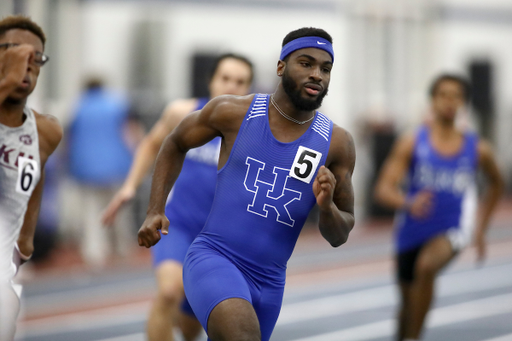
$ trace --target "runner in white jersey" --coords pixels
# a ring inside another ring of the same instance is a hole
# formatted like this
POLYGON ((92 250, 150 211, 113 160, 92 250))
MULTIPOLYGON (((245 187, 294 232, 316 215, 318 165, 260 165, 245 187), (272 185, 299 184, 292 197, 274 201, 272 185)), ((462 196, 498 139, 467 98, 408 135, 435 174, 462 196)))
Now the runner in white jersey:
POLYGON ((5 238, 1 240, 0 255, 0 273, 8 278, 12 278, 16 272, 12 257, 13 249, 17 244, 17 240, 22 227, 29 200, 40 177, 40 164, 39 145, 36 122, 33 112, 25 106, 24 114, 26 118, 20 127, 11 127, 0 123, 0 228, 5 231, 5 238))
POLYGON ((12 280, 20 264, 29 259, 33 251, 33 238, 42 195, 45 163, 60 141, 63 131, 54 117, 37 113, 26 106, 27 98, 35 88, 40 69, 49 59, 44 53, 45 35, 41 28, 29 19, 22 16, 10 16, 0 21, 0 327, 0 341, 14 339, 15 323, 19 309, 19 298, 21 291, 12 284, 12 280))

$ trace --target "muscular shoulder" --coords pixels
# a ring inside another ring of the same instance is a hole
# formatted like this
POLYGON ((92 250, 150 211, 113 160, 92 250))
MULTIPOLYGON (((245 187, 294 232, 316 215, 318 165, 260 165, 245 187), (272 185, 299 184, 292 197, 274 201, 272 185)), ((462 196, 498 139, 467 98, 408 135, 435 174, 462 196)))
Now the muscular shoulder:
POLYGON ((211 105, 216 110, 220 110, 224 112, 228 111, 229 112, 241 112, 241 110, 245 114, 251 103, 254 97, 254 94, 244 96, 228 95, 224 95, 218 96, 210 101, 208 105, 211 105))
POLYGON ((328 157, 327 158, 327 164, 334 164, 341 163, 346 164, 352 167, 355 163, 355 150, 354 141, 352 136, 347 130, 335 124, 333 126, 333 131, 331 136, 331 140, 328 157))
POLYGON ((51 115, 38 113, 33 110, 36 120, 40 144, 45 150, 45 152, 49 155, 56 149, 62 138, 63 132, 62 128, 57 118, 51 115))
POLYGON ((254 94, 245 96, 225 95, 219 96, 213 99, 205 106, 203 110, 205 114, 204 118, 208 120, 211 124, 220 128, 223 127, 239 127, 239 123, 244 117, 254 97, 254 94))

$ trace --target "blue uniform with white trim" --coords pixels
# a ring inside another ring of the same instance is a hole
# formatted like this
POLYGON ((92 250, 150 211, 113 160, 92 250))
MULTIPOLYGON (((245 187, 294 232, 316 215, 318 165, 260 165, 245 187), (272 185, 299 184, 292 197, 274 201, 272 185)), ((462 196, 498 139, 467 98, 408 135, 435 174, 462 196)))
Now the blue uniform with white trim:
POLYGON ((252 304, 258 316, 263 340, 269 340, 280 311, 285 281, 286 266, 308 214, 316 202, 312 187, 317 171, 325 162, 329 149, 333 125, 332 121, 319 112, 306 132, 295 141, 288 143, 279 142, 272 134, 268 119, 269 95, 257 94, 251 103, 225 166, 218 173, 217 186, 212 209, 205 226, 189 249, 184 265, 184 282, 186 295, 198 319, 206 330, 209 314, 218 303, 229 298, 243 298, 252 304))
MULTIPOLYGON (((161 235, 161 241, 151 248, 155 267, 162 262, 166 260, 173 260, 183 264, 187 250, 194 239, 199 233, 203 227, 210 211, 214 196, 217 173, 218 158, 220 147, 221 138, 216 138, 201 147, 189 150, 184 161, 182 170, 174 185, 165 207, 165 213, 170 222, 169 230, 167 235, 161 235)), ((208 98, 200 98, 196 110, 201 110, 208 101, 208 98)), ((189 314, 194 314, 185 299, 182 309, 189 314)))
POLYGON ((458 250, 464 247, 470 242, 474 224, 477 200, 476 179, 476 173, 478 162, 477 146, 479 137, 473 132, 465 132, 463 144, 459 152, 452 156, 443 156, 436 151, 430 141, 430 129, 426 126, 422 126, 418 131, 408 174, 409 187, 407 193, 407 197, 412 197, 420 191, 427 190, 433 193, 433 205, 431 214, 427 217, 422 219, 416 219, 407 212, 402 211, 397 215, 396 230, 396 247, 399 254, 418 247, 440 234, 446 234, 454 249, 458 250))

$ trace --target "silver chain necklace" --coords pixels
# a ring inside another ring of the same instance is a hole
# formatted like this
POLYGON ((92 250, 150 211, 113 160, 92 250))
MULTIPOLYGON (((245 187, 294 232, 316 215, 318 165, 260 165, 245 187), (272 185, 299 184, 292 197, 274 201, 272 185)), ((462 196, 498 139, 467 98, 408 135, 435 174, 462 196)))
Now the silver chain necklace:
POLYGON ((310 118, 304 121, 301 121, 297 120, 290 116, 284 113, 277 104, 274 99, 272 94, 270 98, 272 104, 281 115, 288 120, 300 125, 302 125, 314 119, 315 115, 315 114, 310 118))

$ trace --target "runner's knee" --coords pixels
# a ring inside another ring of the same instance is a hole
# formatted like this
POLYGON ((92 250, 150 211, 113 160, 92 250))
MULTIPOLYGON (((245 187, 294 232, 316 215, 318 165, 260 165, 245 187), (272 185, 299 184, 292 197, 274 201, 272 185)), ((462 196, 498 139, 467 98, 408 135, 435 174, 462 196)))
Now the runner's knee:
POLYGON ((420 257, 417 262, 415 268, 415 278, 422 279, 433 279, 436 275, 439 269, 438 268, 437 264, 429 257, 420 257))
POLYGON ((183 283, 169 282, 167 283, 159 285, 159 292, 158 294, 160 299, 164 302, 169 305, 179 305, 182 301, 184 297, 183 283))

